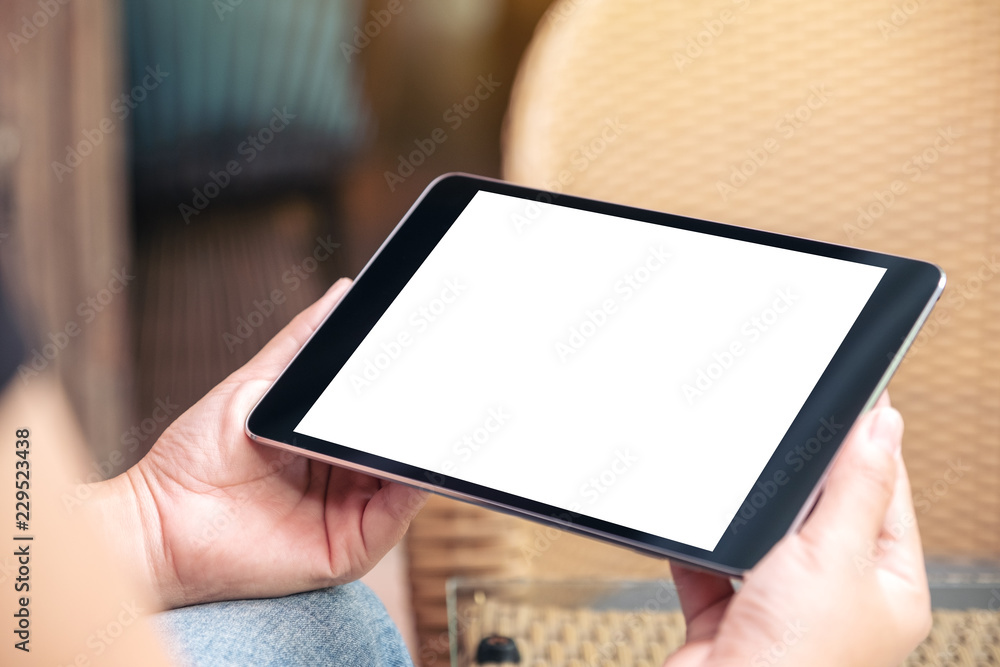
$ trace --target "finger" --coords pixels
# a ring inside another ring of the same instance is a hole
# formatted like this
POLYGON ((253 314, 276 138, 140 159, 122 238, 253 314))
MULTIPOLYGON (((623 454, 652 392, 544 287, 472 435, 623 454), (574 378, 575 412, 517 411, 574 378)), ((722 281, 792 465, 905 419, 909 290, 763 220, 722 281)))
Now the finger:
POLYGON ((884 390, 877 401, 873 409, 874 410, 881 408, 887 407, 891 407, 891 403, 889 395, 888 390, 884 390))
POLYGON ((910 484, 904 462, 901 456, 896 459, 897 471, 895 491, 887 513, 883 533, 884 537, 893 540, 894 544, 886 555, 885 565, 902 575, 906 575, 917 581, 922 581, 925 577, 923 552, 910 484))
POLYGON ((724 613, 728 600, 733 596, 734 590, 731 582, 728 578, 692 569, 677 563, 671 563, 671 569, 687 627, 687 641, 692 642, 713 636, 724 613))
POLYGON ((429 494, 423 490, 397 483, 386 483, 378 492, 373 495, 366 508, 362 522, 364 542, 371 556, 380 557, 396 544, 402 537, 412 520, 424 505, 429 494))
POLYGON ((244 372, 259 375, 263 372, 272 379, 289 363, 351 286, 352 282, 349 278, 341 278, 333 284, 323 296, 313 304, 301 312, 263 347, 253 359, 237 373, 244 372))
POLYGON ((800 533, 803 538, 829 546, 837 545, 838 552, 847 547, 845 555, 851 558, 859 554, 869 554, 882 531, 887 511, 896 488, 897 456, 901 441, 903 427, 902 418, 896 410, 890 407, 883 407, 873 411, 863 417, 851 432, 831 470, 823 493, 814 511, 800 533))
POLYGON ((892 540, 881 557, 875 564, 877 570, 892 575, 896 578, 882 578, 887 586, 886 591, 899 605, 903 605, 910 611, 906 616, 907 624, 899 630, 909 635, 910 646, 915 646, 924 640, 931 630, 932 616, 930 593, 919 531, 914 510, 910 484, 902 457, 898 456, 896 461, 897 477, 895 493, 888 512, 884 533, 892 540))

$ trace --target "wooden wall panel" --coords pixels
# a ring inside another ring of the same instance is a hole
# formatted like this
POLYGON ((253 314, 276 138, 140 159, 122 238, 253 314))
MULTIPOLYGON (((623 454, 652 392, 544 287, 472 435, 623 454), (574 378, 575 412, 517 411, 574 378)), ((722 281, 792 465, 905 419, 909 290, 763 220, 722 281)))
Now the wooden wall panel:
MULTIPOLYGON (((0 261, 9 289, 30 320, 29 353, 34 359, 33 371, 56 375, 63 383, 96 456, 101 460, 117 445, 131 418, 130 350, 127 314, 134 280, 118 294, 106 291, 117 272, 133 273, 126 208, 125 146, 127 128, 110 109, 115 98, 123 93, 120 3, 114 0, 62 4, 52 0, 47 15, 36 0, 6 0, 0 7, 0 29, 5 41, 0 47, 0 94, 5 123, 15 131, 20 146, 8 180, 12 203, 6 241, 0 248, 0 261), (69 145, 81 152, 80 162, 66 160, 69 145), (58 161, 71 169, 53 167, 58 161)), ((37 376, 27 375, 16 381, 29 383, 37 376)))

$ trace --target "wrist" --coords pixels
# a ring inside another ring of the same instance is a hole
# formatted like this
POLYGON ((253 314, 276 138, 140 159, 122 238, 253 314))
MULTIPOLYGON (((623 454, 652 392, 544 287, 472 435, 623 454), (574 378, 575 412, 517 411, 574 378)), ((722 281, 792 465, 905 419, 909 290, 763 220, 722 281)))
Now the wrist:
POLYGON ((176 578, 172 575, 163 541, 159 515, 154 498, 138 466, 134 467, 112 479, 89 485, 92 494, 87 506, 111 549, 118 554, 130 575, 152 592, 161 607, 168 609, 183 605, 183 597, 176 578))

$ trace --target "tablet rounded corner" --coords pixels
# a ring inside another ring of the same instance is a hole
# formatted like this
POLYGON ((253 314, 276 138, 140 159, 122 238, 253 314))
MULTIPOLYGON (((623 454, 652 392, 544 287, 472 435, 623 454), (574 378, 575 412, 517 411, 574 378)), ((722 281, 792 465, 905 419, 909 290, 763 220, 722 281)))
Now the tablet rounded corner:
POLYGON ((452 172, 446 172, 434 178, 425 189, 427 192, 446 182, 458 180, 468 180, 478 178, 471 174, 463 172, 456 171, 452 172))
POLYGON ((927 263, 937 272, 937 276, 938 292, 943 291, 947 283, 947 275, 942 267, 935 263, 927 263))
POLYGON ((259 441, 259 437, 254 431, 251 425, 251 421, 254 417, 256 413, 256 407, 248 414, 244 422, 244 432, 246 436, 255 442, 259 441))

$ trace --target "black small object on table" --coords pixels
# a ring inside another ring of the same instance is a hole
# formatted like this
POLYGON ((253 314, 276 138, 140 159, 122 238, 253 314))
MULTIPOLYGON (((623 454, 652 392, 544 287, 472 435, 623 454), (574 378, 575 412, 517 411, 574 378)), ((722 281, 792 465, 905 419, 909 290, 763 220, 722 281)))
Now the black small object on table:
POLYGON ((514 639, 497 635, 491 635, 482 639, 478 645, 476 653, 476 660, 478 664, 501 663, 520 663, 521 659, 520 653, 514 639))

